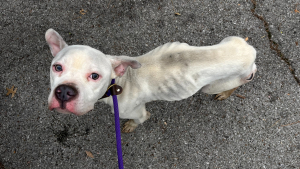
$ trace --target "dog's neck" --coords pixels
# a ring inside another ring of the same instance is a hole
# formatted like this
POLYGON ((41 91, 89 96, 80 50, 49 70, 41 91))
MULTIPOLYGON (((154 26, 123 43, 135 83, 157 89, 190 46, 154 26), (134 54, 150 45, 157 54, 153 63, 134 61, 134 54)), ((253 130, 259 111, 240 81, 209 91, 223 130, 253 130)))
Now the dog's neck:
MULTIPOLYGON (((115 80, 115 84, 120 86, 124 89, 123 90, 122 94, 118 96, 118 98, 119 100, 119 96, 127 94, 131 92, 132 88, 136 86, 137 87, 139 86, 139 82, 136 75, 138 69, 133 69, 129 67, 122 77, 116 77, 115 80)), ((98 101, 102 101, 105 102, 105 103, 110 105, 112 104, 111 99, 112 98, 108 97, 100 100, 98 101)), ((110 81, 110 83, 112 79, 111 77, 110 81)), ((142 68, 143 67, 139 68, 142 69, 142 68)), ((121 100, 122 98, 122 97, 120 98, 121 100)))

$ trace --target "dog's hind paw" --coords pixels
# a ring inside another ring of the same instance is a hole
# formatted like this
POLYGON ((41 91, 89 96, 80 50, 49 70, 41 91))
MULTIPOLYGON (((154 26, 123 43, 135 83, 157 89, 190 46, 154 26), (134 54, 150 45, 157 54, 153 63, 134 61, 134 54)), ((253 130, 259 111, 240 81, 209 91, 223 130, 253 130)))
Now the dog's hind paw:
POLYGON ((128 133, 133 132, 138 125, 138 124, 133 121, 135 120, 130 119, 132 120, 128 120, 124 125, 122 129, 122 133, 128 133))

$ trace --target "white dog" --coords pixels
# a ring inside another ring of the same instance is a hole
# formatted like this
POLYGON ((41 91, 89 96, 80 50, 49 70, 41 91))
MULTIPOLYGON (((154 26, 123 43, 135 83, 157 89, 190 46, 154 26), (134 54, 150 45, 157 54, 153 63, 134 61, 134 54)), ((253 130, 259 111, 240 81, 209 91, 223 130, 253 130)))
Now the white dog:
MULTIPOLYGON (((223 40, 218 45, 200 47, 190 46, 188 44, 176 42, 163 45, 139 57, 117 56, 106 55, 99 51, 88 46, 80 45, 76 45, 68 46, 59 34, 51 28, 46 33, 45 37, 54 58, 51 64, 50 74, 51 86, 51 91, 48 101, 50 110, 55 110, 62 113, 72 113, 76 115, 82 115, 88 112, 94 108, 94 104, 104 95, 112 79, 116 78, 116 84, 123 88, 123 93, 118 95, 120 118, 131 119, 125 123, 122 132, 132 132, 138 125, 142 123, 150 117, 150 113, 145 108, 145 103, 155 100, 162 100, 173 101, 188 98, 200 90, 205 93, 212 94, 217 94, 216 99, 219 100, 227 99, 237 87, 246 83, 252 80, 257 69, 254 62, 256 57, 256 50, 241 38, 237 37, 228 37, 223 40)), ((113 107, 112 97, 101 100, 113 107)))

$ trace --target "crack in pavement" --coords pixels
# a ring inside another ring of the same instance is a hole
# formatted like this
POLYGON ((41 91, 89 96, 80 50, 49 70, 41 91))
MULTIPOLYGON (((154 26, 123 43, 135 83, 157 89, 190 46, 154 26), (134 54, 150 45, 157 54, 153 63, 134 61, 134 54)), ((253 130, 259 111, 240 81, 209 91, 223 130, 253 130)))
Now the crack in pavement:
POLYGON ((297 77, 295 73, 295 69, 292 65, 289 59, 286 57, 284 55, 279 48, 279 46, 276 42, 272 40, 272 35, 269 28, 269 24, 266 20, 266 19, 256 13, 255 9, 256 9, 257 4, 256 0, 251 0, 252 4, 253 4, 253 8, 251 10, 252 14, 257 18, 262 21, 263 21, 266 32, 267 32, 270 45, 270 48, 275 51, 280 58, 288 65, 291 73, 298 84, 299 85, 300 85, 300 81, 298 77, 297 77))

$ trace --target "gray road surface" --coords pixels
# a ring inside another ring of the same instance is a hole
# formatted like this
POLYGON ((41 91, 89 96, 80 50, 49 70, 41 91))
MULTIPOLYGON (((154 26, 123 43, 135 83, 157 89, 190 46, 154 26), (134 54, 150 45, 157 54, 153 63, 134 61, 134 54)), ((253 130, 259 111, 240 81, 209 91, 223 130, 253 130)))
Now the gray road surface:
MULTIPOLYGON (((279 1, 229 0, 224 1, 196 0, 177 1, 173 0, 89 0, 81 1, 69 0, 61 1, 57 0, 40 1, 2 0, 0 4, 0 57, 0 82, 1 88, 0 101, 0 168, 11 169, 30 168, 67 169, 117 168, 117 160, 113 116, 108 105, 99 103, 94 110, 86 115, 79 117, 52 112, 47 109, 47 99, 49 92, 49 69, 52 58, 49 48, 44 39, 44 34, 48 28, 53 28, 61 34, 68 44, 82 44, 91 46, 100 50, 107 54, 137 56, 145 53, 160 45, 172 41, 178 41, 199 46, 218 44, 225 37, 234 35, 248 38, 248 43, 257 48, 257 61, 258 71, 254 80, 238 89, 233 96, 224 101, 214 101, 213 97, 199 92, 188 99, 174 102, 156 101, 147 104, 147 109, 152 113, 152 117, 131 134, 122 134, 124 164, 126 169, 195 168, 268 168, 294 169, 300 167, 300 80, 300 12, 300 0, 279 1), (17 92, 13 98, 6 96, 6 88, 17 87, 17 92), (87 156, 86 151, 92 152, 94 158, 87 156)), ((120 120, 122 124, 127 120, 120 120)))

